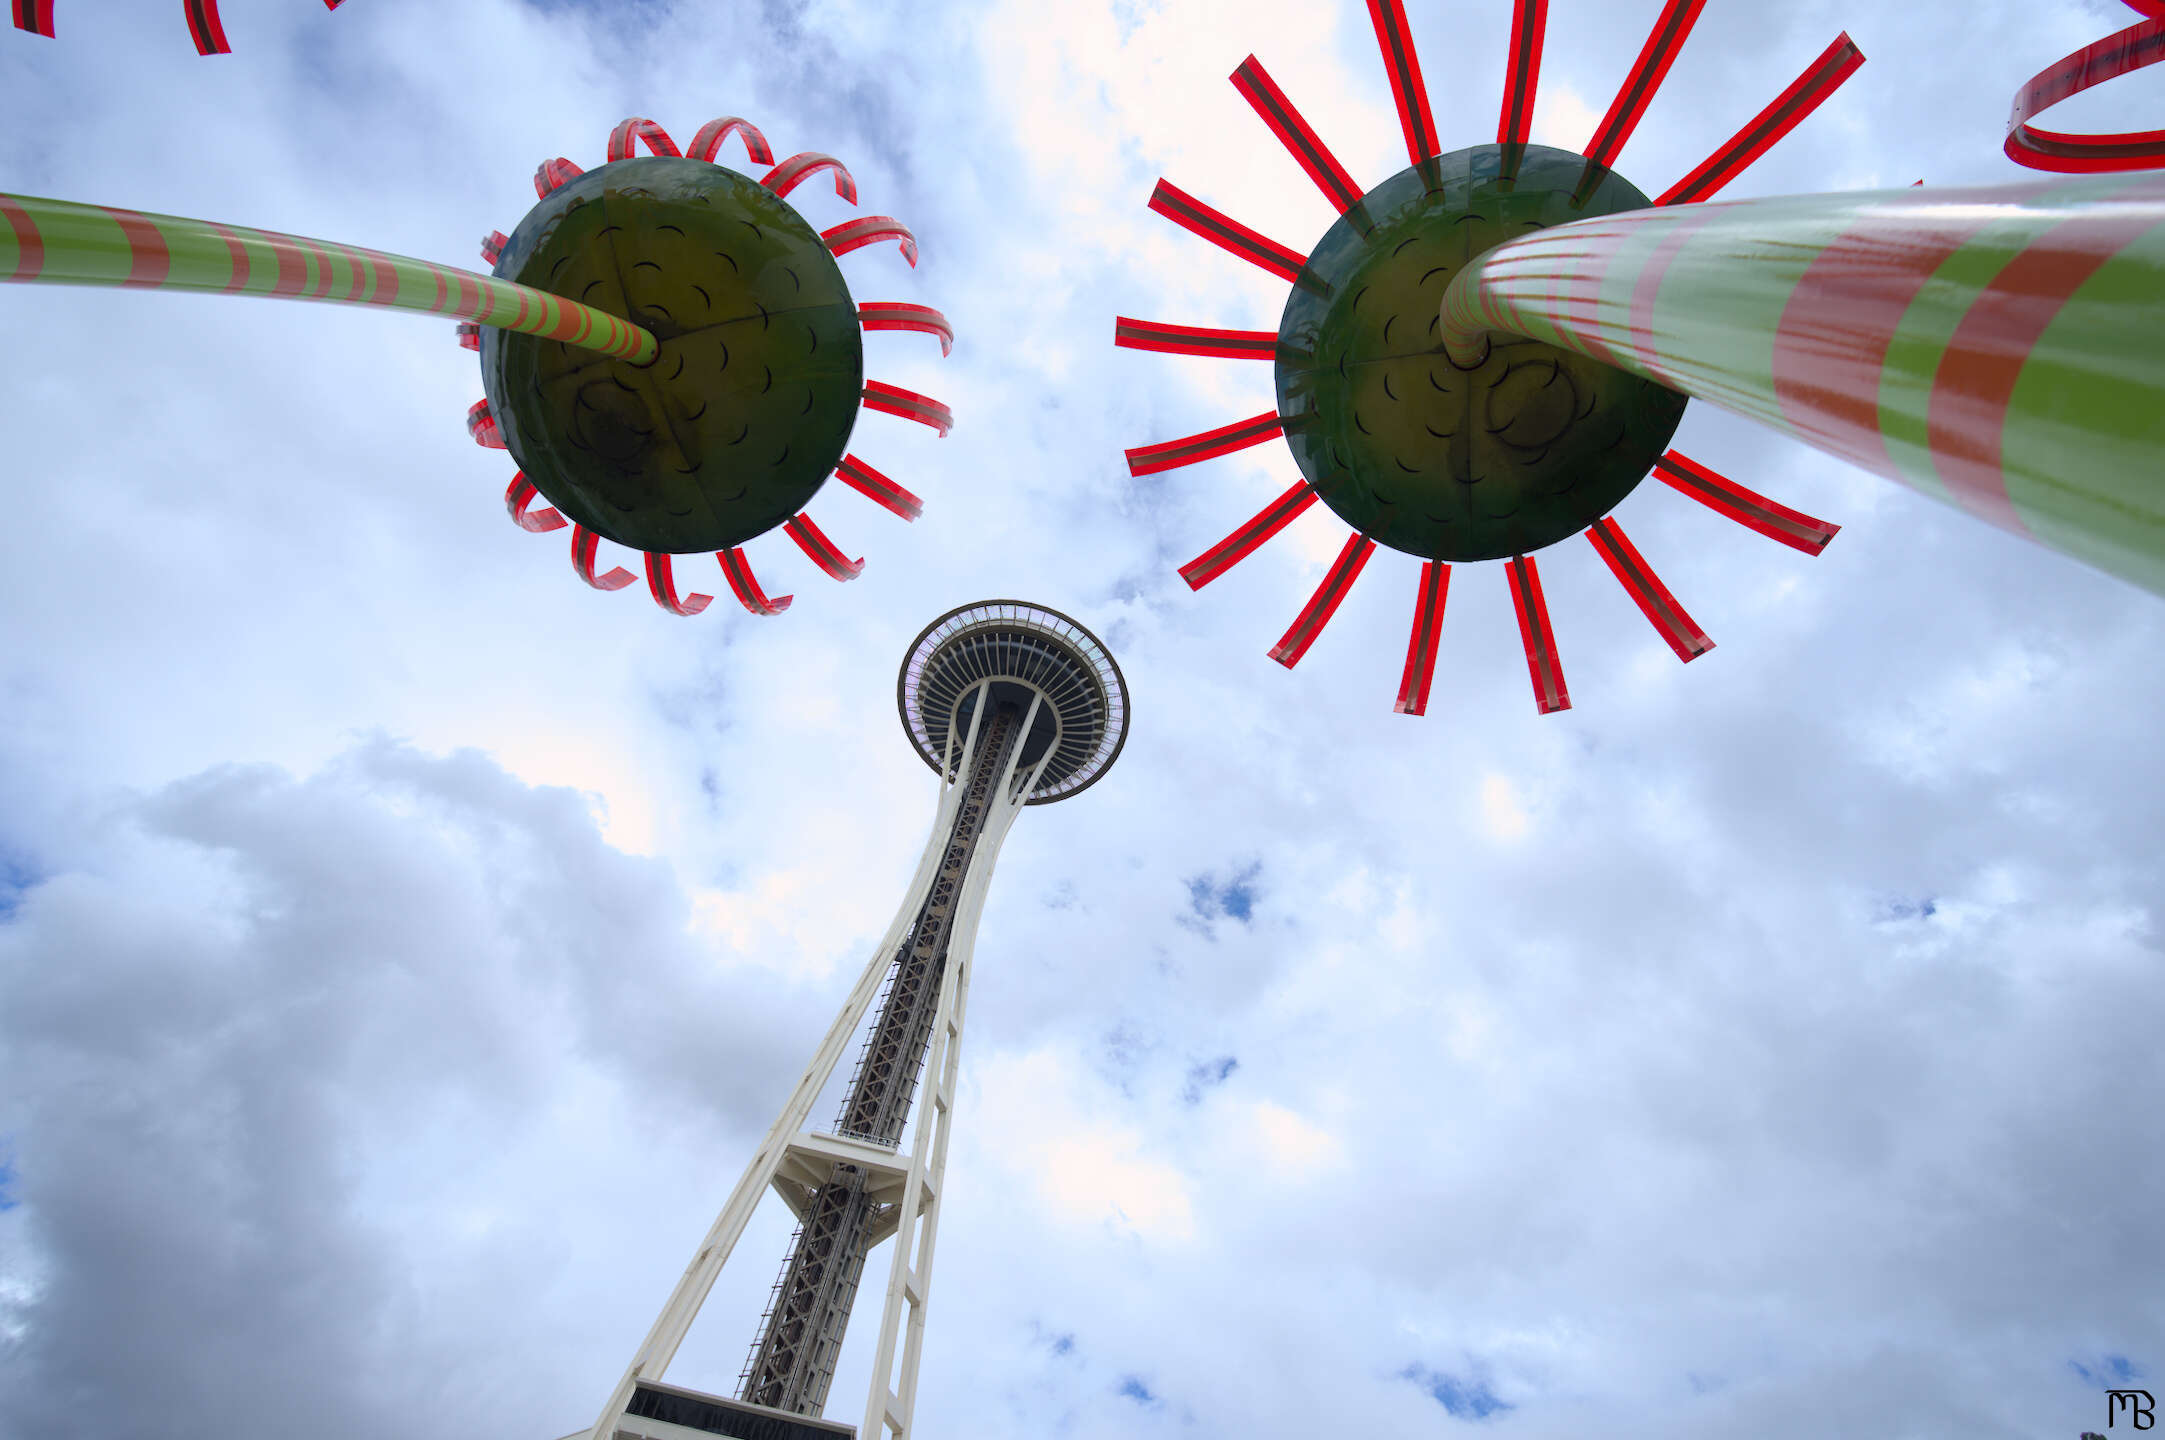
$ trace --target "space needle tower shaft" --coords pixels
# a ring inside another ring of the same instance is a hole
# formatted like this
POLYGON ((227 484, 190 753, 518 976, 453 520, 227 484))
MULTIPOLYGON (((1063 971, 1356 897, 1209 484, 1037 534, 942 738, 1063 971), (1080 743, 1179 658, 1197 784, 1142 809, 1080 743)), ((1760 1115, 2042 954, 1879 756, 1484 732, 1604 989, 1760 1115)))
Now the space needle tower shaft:
MULTIPOLYGON (((900 1144, 934 1021, 934 1005, 946 964, 960 890, 985 831, 988 803, 996 791, 1012 788, 1018 736, 1042 701, 1034 698, 1028 715, 1011 702, 980 706, 963 797, 952 816, 936 880, 911 926, 857 1067, 836 1134, 893 1148, 900 1144)), ((864 1261, 885 1208, 871 1199, 861 1168, 840 1160, 813 1194, 742 1379, 742 1399, 781 1409, 817 1414, 825 1402, 864 1261)))
POLYGON ((961 607, 933 622, 916 640, 898 677, 898 709, 914 748, 941 779, 938 805, 925 850, 894 920, 588 1436, 593 1440, 692 1440, 707 1434, 754 1440, 910 1440, 975 935, 999 847, 1023 808, 1065 798, 1095 782, 1117 757, 1126 735, 1126 695, 1118 668, 1093 635, 1057 612, 1008 600, 961 607), (757 1204, 770 1191, 782 1197, 799 1222, 733 1399, 703 1394, 661 1380, 757 1204), (865 1264, 874 1247, 894 1239, 862 1429, 822 1418, 865 1264), (833 1131, 810 1131, 805 1122, 857 1034, 866 1036, 833 1131), (930 1103, 910 1125, 921 1079, 930 1103))

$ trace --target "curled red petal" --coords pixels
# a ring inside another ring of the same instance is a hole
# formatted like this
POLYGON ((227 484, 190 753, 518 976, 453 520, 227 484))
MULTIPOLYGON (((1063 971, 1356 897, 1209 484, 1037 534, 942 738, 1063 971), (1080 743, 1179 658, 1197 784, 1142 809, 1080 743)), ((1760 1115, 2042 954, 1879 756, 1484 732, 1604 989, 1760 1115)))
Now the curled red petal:
POLYGON ((899 220, 888 216, 866 216, 839 224, 820 233, 832 253, 838 257, 882 240, 896 239, 903 256, 914 269, 918 260, 918 247, 913 232, 899 220))
POLYGON ((1425 714, 1436 660, 1438 638, 1449 586, 1450 566, 1445 561, 1427 560, 1423 564, 1406 662, 1393 713, 1419 716, 1425 714))
POLYGON ((718 552, 717 557, 731 590, 748 611, 756 615, 775 616, 787 611, 794 597, 787 595, 770 598, 762 590, 740 546, 718 552))
POLYGON ((907 521, 913 521, 923 513, 923 503, 920 498, 852 455, 845 455, 834 474, 845 483, 907 521))
POLYGON ((688 157, 715 164, 722 143, 733 133, 738 134, 746 149, 750 160, 755 164, 770 165, 774 163, 773 153, 763 133, 753 123, 738 117, 722 117, 709 122, 697 132, 688 157))
POLYGON ((867 302, 860 305, 858 311, 861 327, 867 331, 911 331, 933 335, 939 339, 943 357, 951 352, 954 335, 952 325, 941 312, 931 307, 903 302, 867 302))
POLYGON ((1375 542, 1357 532, 1349 536, 1339 555, 1294 623, 1269 653, 1270 657, 1288 668, 1294 667, 1310 648, 1342 603, 1375 548, 1375 542))
POLYGON ((546 508, 536 511, 528 509, 531 503, 538 495, 538 490, 522 472, 516 473, 505 495, 506 509, 513 521, 523 530, 533 533, 545 533, 566 527, 567 522, 556 508, 546 508))
POLYGON ((667 552, 645 552, 645 566, 651 595, 659 606, 670 613, 681 616, 694 616, 706 609, 714 597, 700 593, 691 593, 679 599, 674 586, 671 557, 667 552))
POLYGON ((1269 505, 1231 534, 1179 570, 1180 577, 1194 590, 1198 590, 1243 560, 1314 504, 1319 496, 1303 479, 1296 482, 1269 505))
POLYGON ((863 571, 863 558, 849 560, 806 513, 801 513, 784 523, 785 530, 804 552, 822 571, 837 581, 853 580, 863 571))
MULTIPOLYGON (((218 0, 183 0, 184 17, 199 55, 227 54, 232 52, 219 17, 218 0)), ((12 21, 16 28, 48 38, 54 38, 54 0, 12 0, 12 21)), ((326 8, 335 11, 343 0, 325 0, 326 8)))
POLYGON ((807 178, 823 170, 833 172, 836 194, 852 204, 858 203, 855 181, 845 166, 836 158, 820 152, 801 152, 783 161, 759 181, 778 196, 786 196, 807 178))
POLYGON ((545 162, 537 168, 534 183, 538 197, 545 199, 557 188, 584 173, 581 168, 563 157, 556 157, 545 162))
POLYGON ((1548 714, 1571 708, 1571 703, 1562 673, 1535 561, 1530 556, 1518 555, 1509 560, 1506 571, 1539 713, 1548 714))
POLYGON ((2004 150, 2008 157, 2029 168, 2064 173, 2100 173, 2165 167, 2165 130, 2087 135, 2032 129, 2027 122, 2051 105, 2114 78, 2165 60, 2165 6, 2150 0, 2129 0, 2131 7, 2151 17, 2068 56, 2033 77, 2013 99, 2004 150))
POLYGON ((571 552, 574 568, 582 580, 595 589, 606 591, 619 590, 632 583, 636 577, 629 571, 617 566, 597 578, 594 569, 596 552, 599 536, 582 525, 574 525, 571 552))
POLYGON ((467 427, 472 438, 482 447, 501 450, 507 447, 488 401, 484 399, 473 403, 467 414, 467 427))
POLYGON ((607 148, 607 159, 611 162, 632 158, 638 143, 644 142, 653 155, 671 158, 681 158, 681 154, 672 138, 657 122, 641 117, 630 117, 618 124, 611 132, 607 148))
POLYGON ((1154 445, 1130 449, 1125 452, 1131 474, 1138 477, 1188 465, 1263 443, 1283 431, 1283 420, 1275 410, 1205 432, 1154 445))
POLYGON ((953 422, 952 413, 945 404, 924 395, 882 382, 866 381, 862 392, 865 407, 903 418, 914 420, 936 429, 942 438, 948 434, 953 422))

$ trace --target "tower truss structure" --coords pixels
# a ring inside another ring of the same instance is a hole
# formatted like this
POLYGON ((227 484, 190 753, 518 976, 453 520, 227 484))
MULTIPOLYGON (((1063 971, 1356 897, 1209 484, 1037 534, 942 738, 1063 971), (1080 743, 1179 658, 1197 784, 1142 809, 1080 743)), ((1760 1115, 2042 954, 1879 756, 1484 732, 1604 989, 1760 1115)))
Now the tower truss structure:
POLYGON ((716 1434, 747 1440, 830 1440, 859 1433, 866 1440, 910 1440, 977 923, 1001 845, 1022 809, 1070 797, 1100 779, 1125 744, 1128 714, 1125 680, 1102 644, 1080 623, 1042 606, 1001 599, 960 607, 931 622, 912 644, 897 678, 897 709, 914 748, 940 778, 939 801, 928 841, 897 914, 590 1432, 589 1440, 684 1440, 716 1434), (661 1379, 760 1200, 771 1189, 783 1198, 799 1222, 740 1379, 739 1395, 729 1400, 668 1385, 661 1379), (869 1253, 893 1238, 862 1429, 821 1418, 869 1253), (865 1036, 832 1131, 808 1129, 811 1111, 859 1034, 865 1036), (931 1106, 911 1132, 910 1110, 922 1084, 931 1106))

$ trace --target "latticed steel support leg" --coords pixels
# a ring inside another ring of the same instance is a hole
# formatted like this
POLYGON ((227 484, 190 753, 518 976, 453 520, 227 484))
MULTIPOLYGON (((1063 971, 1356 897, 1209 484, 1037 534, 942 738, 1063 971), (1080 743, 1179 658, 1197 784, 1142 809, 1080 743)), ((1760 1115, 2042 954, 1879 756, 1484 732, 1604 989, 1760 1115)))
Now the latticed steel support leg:
POLYGON ((868 1204, 863 1171, 845 1163, 836 1163, 830 1179, 815 1192, 810 1215, 794 1237, 774 1303, 748 1362, 740 1394, 744 1400, 804 1414, 821 1414, 864 1261, 868 1204))
MULTIPOLYGON (((910 940, 895 959, 896 972, 851 1087, 836 1133, 893 1148, 899 1146, 932 1027, 959 894, 1001 777, 1008 774, 1019 739, 1020 710, 1004 705, 991 715, 937 877, 916 919, 910 940)), ((748 1361, 740 1397, 754 1403, 816 1416, 823 1409, 870 1238, 862 1175, 853 1167, 840 1163, 812 1199, 810 1220, 801 1228, 785 1265, 778 1298, 748 1361)))
MULTIPOLYGON (((943 771, 948 777, 932 832, 900 911, 588 1435, 612 1437, 641 1386, 659 1383, 760 1199, 772 1187, 789 1196, 803 1223, 753 1359, 758 1366, 791 1296, 805 1294, 789 1313, 803 1321, 788 1333, 800 1413, 819 1413, 867 1251, 889 1233, 897 1234, 862 1440, 908 1440, 974 938, 997 850, 1055 752, 1025 770, 1019 756, 1042 702, 1035 699, 1000 740, 993 705, 978 703, 967 726, 952 727, 943 771), (888 990, 843 1112, 870 1118, 854 1137, 808 1132, 809 1112, 882 994, 888 990), (896 1152, 927 1049, 933 1104, 905 1156, 896 1152), (897 999, 921 945, 933 941, 906 1005, 897 999), (956 871, 954 847, 965 836, 968 844, 956 871)), ((969 692, 989 702, 989 683, 969 692)))

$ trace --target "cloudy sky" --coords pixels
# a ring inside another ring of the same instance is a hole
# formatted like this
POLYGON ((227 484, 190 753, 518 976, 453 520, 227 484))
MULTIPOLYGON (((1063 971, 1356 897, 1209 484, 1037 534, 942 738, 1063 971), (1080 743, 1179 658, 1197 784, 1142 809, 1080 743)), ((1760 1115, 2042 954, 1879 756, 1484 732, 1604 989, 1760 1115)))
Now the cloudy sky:
MULTIPOLYGON (((589 1424, 890 914, 923 842, 934 786, 897 729, 892 671, 918 627, 953 604, 1014 594, 1069 610, 1106 639, 1132 686, 1134 735, 1107 781, 1016 826, 984 918, 918 1417, 925 1436, 2047 1437, 2105 1429, 2107 1385, 2165 1380, 2165 1039, 2161 601, 1696 405, 1678 445, 1844 532, 1813 561, 1648 484, 1618 517, 1720 648, 1680 667, 1583 541, 1542 557, 1574 710, 1537 718, 1499 566, 1457 571, 1429 716, 1391 714, 1418 565, 1385 551, 1297 671, 1265 658, 1345 535, 1322 508, 1200 595, 1172 573, 1294 478, 1282 445, 1134 481, 1119 454, 1266 408, 1268 367, 1114 351, 1113 316, 1267 329, 1285 288, 1145 212, 1159 174, 1300 249, 1331 213, 1225 78, 1253 50, 1364 184, 1404 164, 1396 119, 1360 0, 732 4, 541 0, 224 0, 234 56, 199 60, 171 0, 59 0, 57 42, 0 29, 0 189, 263 225, 461 263, 526 210, 538 160, 596 162, 617 119, 752 116, 783 151, 830 150, 923 241, 915 273, 888 246, 843 262, 858 296, 939 305, 960 337, 870 336, 867 372, 952 403, 953 436, 867 415, 851 447, 927 499, 914 526, 835 486, 812 511, 866 571, 836 586, 776 533, 750 551, 788 615, 758 620, 724 597, 692 621, 577 583, 557 536, 518 532, 498 504, 511 467, 463 432, 479 376, 443 322, 328 307, 56 289, 4 293, 9 555, 0 609, 0 1434, 110 1438, 437 1435, 543 1440, 589 1424)), ((2136 17, 2102 0, 1714 1, 1620 168, 1652 194, 1686 171, 1847 27, 1870 63, 1730 194, 2024 179, 1998 150, 2009 95, 2033 71, 2136 17)), ((1583 145, 1659 8, 1657 0, 1555 0, 1535 138, 1583 145)), ((1509 18, 1503 0, 1415 0, 1412 17, 1447 147, 1493 135, 1509 18)), ((731 1391, 789 1229, 769 1200, 669 1377, 731 1391)), ((2056 110, 2070 128, 2153 128, 2165 114, 2157 70, 2056 110)), ((874 1325, 859 1314, 832 1413, 856 1420, 874 1325)), ((851 213, 816 182, 797 193, 819 226, 851 213)))

